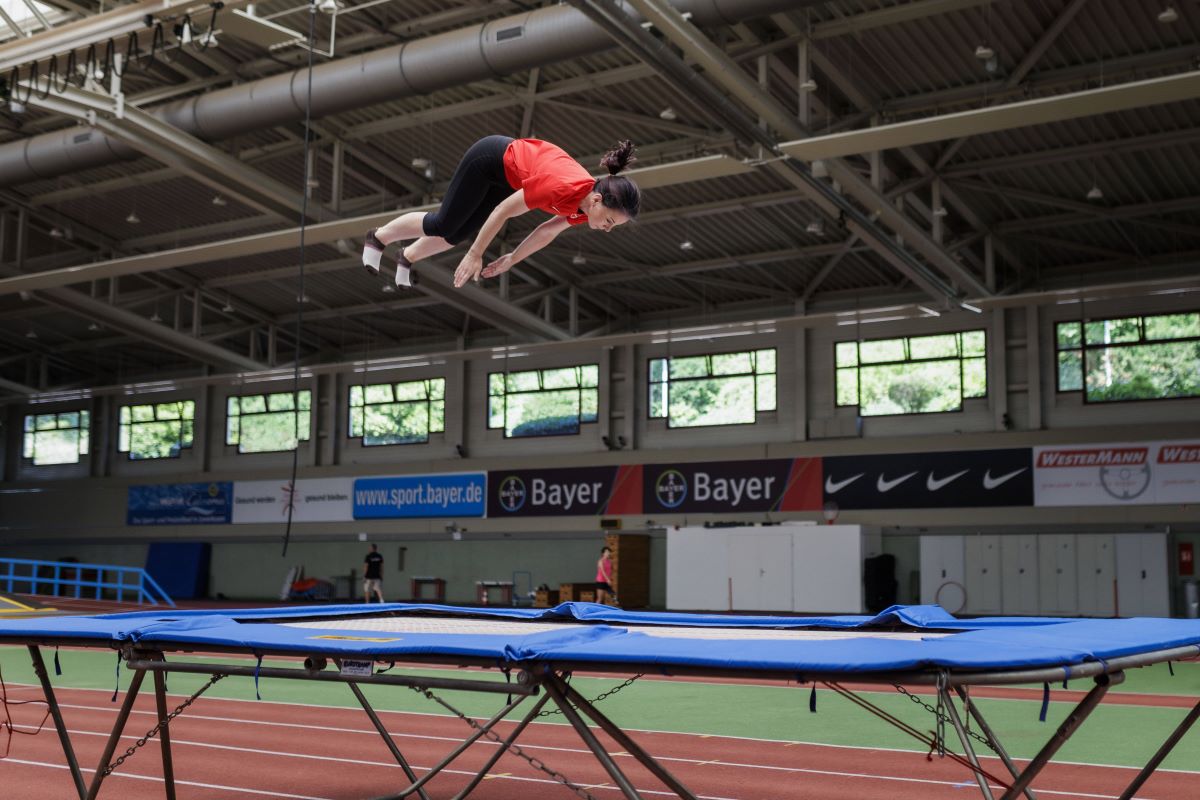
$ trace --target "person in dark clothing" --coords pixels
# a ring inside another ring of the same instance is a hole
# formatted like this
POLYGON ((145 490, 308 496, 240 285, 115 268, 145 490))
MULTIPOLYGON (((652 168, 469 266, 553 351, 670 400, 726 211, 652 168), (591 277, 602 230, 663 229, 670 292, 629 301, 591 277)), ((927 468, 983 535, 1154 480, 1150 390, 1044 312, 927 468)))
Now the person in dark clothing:
POLYGON ((380 604, 385 602, 382 593, 382 581, 383 557, 378 551, 377 545, 371 544, 371 548, 364 561, 364 579, 363 584, 364 602, 372 602, 372 592, 377 597, 380 604))

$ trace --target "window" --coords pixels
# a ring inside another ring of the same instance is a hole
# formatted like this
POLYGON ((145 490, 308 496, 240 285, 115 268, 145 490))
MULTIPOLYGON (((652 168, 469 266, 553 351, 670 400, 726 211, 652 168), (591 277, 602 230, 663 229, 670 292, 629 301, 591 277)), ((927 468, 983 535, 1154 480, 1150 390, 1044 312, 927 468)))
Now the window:
POLYGON ((1060 392, 1083 391, 1085 402, 1162 399, 1200 396, 1200 312, 1081 321, 1061 322, 1056 325, 1057 386, 1060 392))
POLYGON ((838 342, 835 346, 836 376, 836 402, 838 406, 858 406, 860 416, 893 415, 961 411, 965 398, 981 398, 987 395, 986 336, 983 329, 963 332, 865 341, 838 342))
POLYGON ((748 351, 695 356, 649 359, 649 417, 666 419, 670 428, 744 424, 756 422, 758 412, 776 410, 776 349, 748 351))
POLYGON ((571 434, 579 434, 581 424, 596 422, 598 412, 598 363, 572 367, 489 374, 489 404, 488 427, 492 429, 503 428, 505 438, 571 434))
POLYGON ((90 414, 85 410, 32 415, 24 416, 23 458, 30 460, 35 466, 74 463, 78 463, 81 456, 88 454, 90 414))
POLYGON ((226 445, 237 445, 239 453, 253 453, 287 451, 297 447, 297 429, 302 442, 310 439, 311 393, 308 389, 294 393, 289 391, 267 394, 235 396, 227 398, 227 416, 226 445))
POLYGON ((118 451, 127 453, 131 460, 178 458, 182 450, 191 448, 194 434, 194 401, 187 400, 153 404, 122 406, 119 413, 119 432, 118 451))
POLYGON ((349 437, 362 439, 363 446, 423 443, 429 441, 430 433, 444 432, 445 378, 358 386, 349 387, 349 437))

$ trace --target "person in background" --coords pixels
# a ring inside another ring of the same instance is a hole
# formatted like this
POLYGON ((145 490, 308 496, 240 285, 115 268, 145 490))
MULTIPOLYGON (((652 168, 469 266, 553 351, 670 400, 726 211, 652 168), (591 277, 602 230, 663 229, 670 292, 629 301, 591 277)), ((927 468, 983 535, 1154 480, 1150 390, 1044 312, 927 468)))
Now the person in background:
POLYGON ((608 546, 604 546, 601 551, 601 555, 597 563, 597 572, 595 581, 598 585, 596 599, 598 603, 616 605, 617 599, 615 591, 612 585, 614 566, 612 559, 612 551, 608 546))
POLYGON ((382 593, 382 579, 383 557, 378 551, 377 544, 370 544, 370 551, 365 557, 363 569, 364 578, 363 583, 364 603, 372 602, 372 592, 377 597, 380 604, 385 602, 382 593))

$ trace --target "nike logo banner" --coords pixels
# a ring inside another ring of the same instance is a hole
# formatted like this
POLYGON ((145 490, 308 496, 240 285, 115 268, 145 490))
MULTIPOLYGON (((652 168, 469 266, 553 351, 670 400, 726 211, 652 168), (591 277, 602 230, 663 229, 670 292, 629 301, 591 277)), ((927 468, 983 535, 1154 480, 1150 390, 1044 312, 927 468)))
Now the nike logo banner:
POLYGON ((931 508, 1029 506, 1033 504, 1033 465, 1031 448, 896 454, 870 456, 828 456, 823 459, 823 497, 844 509, 931 508))

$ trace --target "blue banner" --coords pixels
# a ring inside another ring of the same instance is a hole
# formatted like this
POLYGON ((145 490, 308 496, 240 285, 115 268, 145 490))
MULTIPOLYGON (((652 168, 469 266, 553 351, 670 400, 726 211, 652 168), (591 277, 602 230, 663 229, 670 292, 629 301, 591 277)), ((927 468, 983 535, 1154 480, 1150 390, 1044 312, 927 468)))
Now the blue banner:
POLYGON ((448 517, 484 517, 486 508, 486 472, 362 478, 355 480, 353 492, 353 515, 356 520, 377 519, 448 517))
POLYGON ((231 520, 233 488, 233 482, 137 485, 128 487, 127 525, 177 525, 200 524, 229 524, 231 520))

